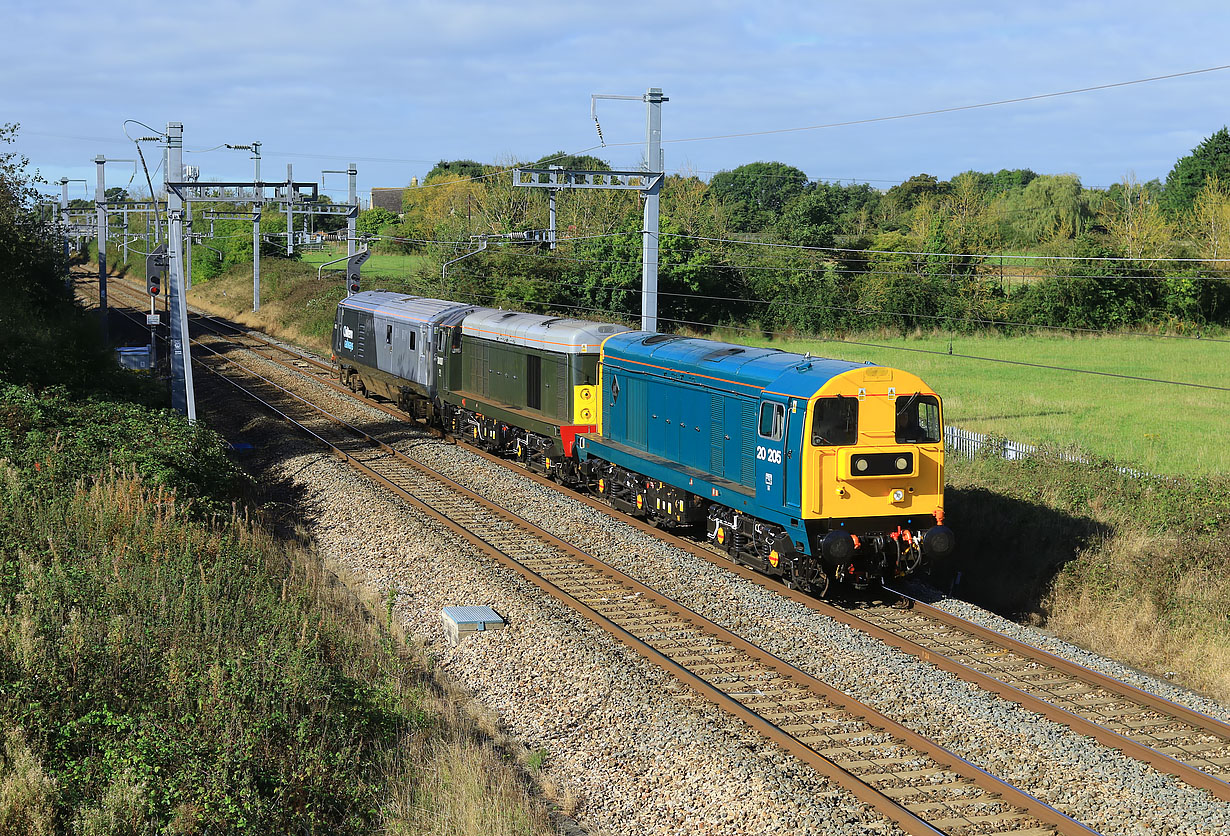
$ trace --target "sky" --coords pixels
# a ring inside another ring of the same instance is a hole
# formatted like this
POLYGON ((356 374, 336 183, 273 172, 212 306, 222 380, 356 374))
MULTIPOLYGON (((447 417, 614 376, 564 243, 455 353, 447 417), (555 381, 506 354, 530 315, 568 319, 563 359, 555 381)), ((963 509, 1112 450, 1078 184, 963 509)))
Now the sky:
MULTIPOLYGON (((1105 187, 1128 176, 1164 179, 1176 160, 1229 121, 1230 69, 1039 100, 927 116, 744 137, 699 138, 873 119, 1131 81, 1230 64, 1230 13, 1223 2, 890 2, 886 0, 787 2, 586 2, 316 2, 48 2, 9 2, 0 67, 0 121, 21 123, 16 147, 47 180, 87 178, 71 185, 71 197, 93 197, 94 157, 135 158, 123 121, 139 120, 160 130, 171 120, 184 123, 185 163, 198 166, 205 181, 251 178, 248 154, 214 146, 262 141, 264 180, 283 179, 289 162, 296 180, 320 180, 322 171, 357 163, 361 195, 374 186, 404 186, 444 158, 509 164, 561 151, 593 153, 618 168, 639 168, 644 152, 645 106, 638 101, 598 101, 598 114, 607 147, 600 147, 590 110, 592 94, 635 95, 662 87, 665 168, 703 177, 760 159, 785 162, 820 180, 854 180, 884 189, 922 171, 944 179, 969 169, 1029 168, 1040 173, 1075 173, 1086 186, 1105 187)), ((127 186, 134 174, 131 162, 107 165, 107 186, 127 186)), ((326 194, 345 199, 345 175, 325 174, 326 194)), ((161 154, 144 145, 152 169, 161 154)), ((129 123, 132 137, 151 132, 129 123)))

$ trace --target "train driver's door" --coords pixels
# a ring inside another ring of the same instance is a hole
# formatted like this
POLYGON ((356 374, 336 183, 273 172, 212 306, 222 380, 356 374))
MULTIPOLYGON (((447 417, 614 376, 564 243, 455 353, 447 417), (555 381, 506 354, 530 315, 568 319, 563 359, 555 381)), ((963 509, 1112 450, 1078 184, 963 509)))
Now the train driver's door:
POLYGON ((766 397, 759 405, 755 454, 756 458, 756 486, 757 496, 763 506, 770 508, 781 508, 783 504, 786 467, 786 446, 787 406, 785 402, 766 397))

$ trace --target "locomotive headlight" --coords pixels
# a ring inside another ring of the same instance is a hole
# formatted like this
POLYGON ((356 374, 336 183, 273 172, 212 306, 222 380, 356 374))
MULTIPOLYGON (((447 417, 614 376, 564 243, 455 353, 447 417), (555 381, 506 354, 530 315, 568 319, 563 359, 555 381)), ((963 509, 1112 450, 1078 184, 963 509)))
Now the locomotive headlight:
POLYGON ((907 471, 910 466, 909 460, 903 456, 897 458, 895 461, 896 468, 900 471, 907 471))
POLYGON ((891 501, 894 503, 900 503, 905 501, 905 491, 902 489, 893 489, 891 493, 891 501))
POLYGON ((864 458, 856 458, 854 461, 855 468, 860 472, 865 472, 869 466, 868 460, 864 458))

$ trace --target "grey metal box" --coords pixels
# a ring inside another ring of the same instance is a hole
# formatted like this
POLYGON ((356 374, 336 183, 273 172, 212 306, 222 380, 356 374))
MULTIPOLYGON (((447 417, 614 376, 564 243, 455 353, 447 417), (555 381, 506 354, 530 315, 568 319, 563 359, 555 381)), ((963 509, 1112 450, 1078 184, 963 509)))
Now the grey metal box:
POLYGON ((137 370, 148 370, 150 366, 150 346, 141 346, 139 347, 127 347, 115 349, 118 361, 122 368, 137 370))
POLYGON ((485 606, 452 606, 441 609, 441 619, 451 644, 455 646, 464 638, 472 633, 498 629, 505 627, 505 621, 492 608, 485 606))

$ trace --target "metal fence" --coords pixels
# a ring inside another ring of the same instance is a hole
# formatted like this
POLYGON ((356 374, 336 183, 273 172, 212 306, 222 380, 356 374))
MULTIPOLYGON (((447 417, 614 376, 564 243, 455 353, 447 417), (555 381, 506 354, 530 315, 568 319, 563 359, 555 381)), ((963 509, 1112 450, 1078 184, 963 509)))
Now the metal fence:
MULTIPOLYGON (((1008 460, 1022 459, 1037 454, 1038 450, 1036 446, 1021 443, 995 436, 966 430, 946 424, 944 428, 944 439, 947 450, 961 455, 967 458, 972 458, 980 452, 997 455, 1008 460)), ((1060 456, 1072 461, 1079 460, 1074 456, 1060 456)))
MULTIPOLYGON (((1017 460, 1027 458, 1038 454, 1039 450, 1037 446, 1014 441, 997 436, 965 430, 958 427, 946 425, 944 429, 944 438, 946 450, 972 459, 979 453, 995 455, 1007 460, 1017 460)), ((1079 454, 1063 451, 1058 451, 1051 454, 1063 460, 1078 463, 1090 463, 1090 458, 1079 454)), ((1153 475, 1135 469, 1124 467, 1115 467, 1118 472, 1137 477, 1153 475)))

